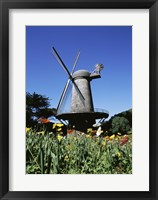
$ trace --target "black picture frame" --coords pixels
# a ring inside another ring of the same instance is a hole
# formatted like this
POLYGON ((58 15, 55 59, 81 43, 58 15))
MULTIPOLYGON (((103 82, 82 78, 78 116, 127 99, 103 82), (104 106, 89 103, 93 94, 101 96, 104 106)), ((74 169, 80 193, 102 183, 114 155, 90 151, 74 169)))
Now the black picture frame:
POLYGON ((158 144, 157 146, 158 138, 157 132, 158 128, 158 108, 157 104, 158 100, 158 4, 157 0, 87 0, 45 0, 0 0, 0 63, 0 198, 3 199, 64 199, 102 199, 100 198, 107 199, 135 199, 154 200, 158 199, 158 144), (150 61, 149 65, 150 69, 149 76, 150 91, 149 120, 150 128, 149 132, 150 136, 149 144, 150 166, 150 184, 149 182, 150 188, 149 192, 140 191, 126 192, 121 191, 119 192, 100 192, 96 191, 92 192, 69 192, 71 191, 66 192, 62 191, 58 192, 39 192, 33 191, 24 192, 14 191, 9 191, 9 9, 38 9, 63 8, 61 9, 69 8, 74 9, 78 8, 83 9, 104 8, 111 9, 109 8, 119 9, 117 8, 126 9, 149 9, 150 35, 149 42, 150 40, 150 61))

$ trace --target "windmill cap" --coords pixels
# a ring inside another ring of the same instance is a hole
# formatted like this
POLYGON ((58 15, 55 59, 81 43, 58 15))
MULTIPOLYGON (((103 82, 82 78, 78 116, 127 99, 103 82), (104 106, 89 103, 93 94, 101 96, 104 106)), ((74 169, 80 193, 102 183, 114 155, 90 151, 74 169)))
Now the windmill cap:
POLYGON ((90 75, 90 73, 86 70, 79 70, 75 72, 74 72, 72 76, 73 78, 80 77, 89 77, 90 75))

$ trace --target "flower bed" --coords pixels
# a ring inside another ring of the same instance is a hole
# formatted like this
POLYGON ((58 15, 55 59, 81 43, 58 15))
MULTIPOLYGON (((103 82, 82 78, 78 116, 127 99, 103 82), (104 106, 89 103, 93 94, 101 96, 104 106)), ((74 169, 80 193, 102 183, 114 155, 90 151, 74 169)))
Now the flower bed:
POLYGON ((74 130, 68 130, 68 134, 65 136, 63 136, 60 127, 54 132, 47 132, 45 131, 37 132, 31 129, 26 129, 26 172, 29 174, 94 174, 132 174, 132 135, 126 135, 122 136, 120 132, 117 135, 105 136, 95 134, 94 131, 87 130, 87 134, 81 133, 74 130))

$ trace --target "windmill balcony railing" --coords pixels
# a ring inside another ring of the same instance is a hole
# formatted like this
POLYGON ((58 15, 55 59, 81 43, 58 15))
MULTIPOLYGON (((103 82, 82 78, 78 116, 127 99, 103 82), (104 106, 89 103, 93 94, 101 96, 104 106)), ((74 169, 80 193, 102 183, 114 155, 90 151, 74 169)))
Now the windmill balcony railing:
POLYGON ((94 108, 94 112, 100 112, 109 114, 109 113, 106 109, 98 108, 94 108))
MULTIPOLYGON (((105 113, 109 114, 109 113, 106 109, 98 108, 94 108, 94 111, 92 112, 96 112, 105 113)), ((65 110, 67 109, 64 110, 60 111, 62 110, 58 110, 57 114, 68 113, 71 111, 69 110, 65 110)))

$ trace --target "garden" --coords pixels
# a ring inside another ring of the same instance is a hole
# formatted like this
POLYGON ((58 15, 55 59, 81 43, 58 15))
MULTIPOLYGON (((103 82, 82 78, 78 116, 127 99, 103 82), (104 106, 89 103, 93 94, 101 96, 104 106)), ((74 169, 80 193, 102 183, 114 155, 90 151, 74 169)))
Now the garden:
POLYGON ((26 97, 26 168, 26 173, 29 174, 132 174, 132 109, 116 114, 96 128, 92 127, 83 132, 75 130, 75 128, 67 126, 62 123, 55 123, 50 120, 51 116, 55 116, 55 109, 49 107, 49 98, 35 93, 31 94, 27 92, 26 97))
POLYGON ((110 136, 108 135, 108 131, 100 131, 99 133, 91 128, 85 133, 80 132, 72 129, 67 130, 67 135, 63 134, 62 130, 63 124, 53 124, 52 129, 52 133, 45 130, 37 131, 31 128, 26 128, 26 173, 29 174, 132 174, 132 134, 128 135, 123 135, 119 132, 110 136))

